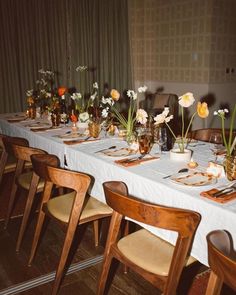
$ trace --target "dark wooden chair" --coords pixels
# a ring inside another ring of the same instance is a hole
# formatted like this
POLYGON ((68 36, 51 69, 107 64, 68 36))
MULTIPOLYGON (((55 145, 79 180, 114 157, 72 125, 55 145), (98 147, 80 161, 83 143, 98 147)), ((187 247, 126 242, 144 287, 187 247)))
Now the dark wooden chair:
POLYGON ((4 144, 2 138, 7 136, 0 134, 0 183, 1 185, 3 175, 11 172, 15 171, 16 165, 16 160, 12 155, 8 155, 8 154, 4 146, 4 144))
MULTIPOLYGON (((205 129, 200 129, 194 130, 188 133, 188 138, 190 138, 202 141, 208 142, 210 141, 210 137, 212 133, 222 133, 222 129, 218 128, 203 128, 205 129)), ((226 135, 226 139, 227 138, 229 134, 229 130, 227 130, 225 131, 226 135)), ((236 132, 234 132, 234 137, 236 134, 236 132)))
POLYGON ((24 172, 25 163, 31 163, 31 155, 36 154, 47 154, 47 152, 43 150, 35 148, 12 144, 12 148, 14 155, 17 160, 17 164, 12 187, 9 204, 7 217, 5 221, 5 227, 8 224, 13 205, 16 197, 16 193, 18 188, 26 190, 28 193, 23 215, 19 232, 16 247, 16 251, 18 252, 20 248, 22 240, 29 218, 33 203, 36 194, 43 191, 44 184, 44 180, 39 178, 39 176, 33 171, 28 172, 24 172))
POLYGON ((98 221, 100 219, 108 217, 112 215, 112 209, 105 204, 86 194, 90 184, 90 177, 85 174, 53 167, 44 160, 49 156, 47 155, 43 156, 39 155, 33 155, 31 158, 34 170, 41 178, 45 179, 45 186, 34 237, 29 262, 30 266, 35 255, 35 254, 43 223, 46 216, 58 222, 66 232, 63 247, 60 258, 53 287, 52 294, 57 294, 64 271, 67 260, 77 226, 85 223, 98 221), (74 191, 52 198, 52 188, 54 184, 66 188, 73 190, 74 191))
POLYGON ((225 283, 229 286, 236 292, 236 252, 234 251, 230 235, 226 231, 220 230, 215 231, 211 232, 207 235, 208 251, 208 259, 209 265, 211 269, 211 272, 206 292, 206 295, 219 295, 222 287, 223 283, 225 283))
POLYGON ((155 286, 162 291, 164 295, 175 295, 176 291, 183 268, 196 261, 189 254, 194 235, 201 218, 199 214, 193 211, 162 206, 145 202, 129 196, 127 187, 124 183, 111 181, 103 183, 107 203, 113 210, 104 256, 103 264, 98 286, 97 294, 100 295, 104 293, 107 278, 112 259, 115 258, 138 273, 155 286), (174 231, 178 233, 175 247, 144 229, 139 230, 120 239, 118 237, 121 221, 126 216, 136 221, 160 228, 174 231))

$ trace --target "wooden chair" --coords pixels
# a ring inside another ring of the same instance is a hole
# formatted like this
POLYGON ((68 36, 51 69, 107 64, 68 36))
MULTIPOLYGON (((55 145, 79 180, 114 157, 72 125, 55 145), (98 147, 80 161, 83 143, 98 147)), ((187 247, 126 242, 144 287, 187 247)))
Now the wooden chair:
POLYGON ((208 250, 208 259, 209 265, 211 269, 211 272, 206 292, 206 295, 219 295, 224 281, 230 287, 236 292, 236 253, 233 248, 232 241, 230 235, 226 231, 220 230, 210 232, 207 236, 208 250))
POLYGON ((190 250, 194 235, 200 221, 200 214, 189 210, 166 207, 145 202, 132 197, 128 195, 128 189, 124 183, 111 181, 103 183, 107 203, 113 210, 104 256, 103 264, 98 286, 97 294, 100 295, 104 293, 105 286, 111 262, 114 257, 138 273, 162 291, 164 295, 172 295, 176 294, 176 289, 178 285, 181 273, 184 267, 194 262, 194 258, 188 256, 190 250), (178 233, 177 241, 175 247, 144 229, 139 230, 120 239, 117 239, 122 219, 126 216, 136 221, 160 228, 174 231, 178 233))
POLYGON ((33 166, 35 172, 46 181, 39 213, 29 261, 30 266, 34 257, 44 220, 46 215, 59 223, 66 233, 60 258, 56 273, 52 294, 57 294, 64 271, 67 260, 77 226, 89 222, 93 222, 112 215, 112 210, 105 204, 86 194, 90 184, 90 178, 88 175, 81 173, 48 166, 43 159, 44 157, 40 155, 34 155, 31 157, 33 166), (72 192, 52 198, 51 196, 53 184, 74 190, 72 192))
MULTIPOLYGON (((189 131, 188 138, 190 138, 202 141, 209 142, 211 134, 216 132, 218 133, 222 133, 222 129, 218 128, 203 128, 205 129, 200 129, 194 130, 190 132, 189 131)), ((226 130, 226 137, 228 136, 229 132, 229 130, 226 130)), ((236 132, 234 132, 234 137, 236 134, 236 132)))
MULTIPOLYGON (((1 185, 3 175, 15 171, 16 167, 16 161, 15 157, 11 154, 8 154, 7 150, 5 148, 3 141, 3 137, 7 137, 6 135, 0 134, 0 151, 1 149, 0 156, 0 183, 1 185)), ((24 142, 25 144, 25 141, 26 140, 22 139, 24 142)))

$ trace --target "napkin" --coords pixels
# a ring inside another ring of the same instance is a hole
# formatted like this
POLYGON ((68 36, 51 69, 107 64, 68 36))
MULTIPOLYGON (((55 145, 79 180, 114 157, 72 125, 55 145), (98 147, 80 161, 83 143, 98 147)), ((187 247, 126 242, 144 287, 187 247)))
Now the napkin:
POLYGON ((202 196, 208 198, 216 202, 221 203, 225 203, 230 201, 236 198, 236 192, 234 192, 227 194, 227 192, 224 194, 218 197, 215 197, 212 195, 220 190, 214 188, 207 191, 204 191, 199 194, 202 196))
POLYGON ((159 157, 155 157, 151 156, 149 157, 147 157, 140 159, 129 161, 130 160, 126 158, 124 159, 116 160, 115 163, 122 166, 126 167, 135 166, 143 162, 149 161, 151 160, 155 160, 159 159, 159 157))
POLYGON ((63 141, 64 144, 71 145, 77 144, 86 143, 94 141, 100 140, 100 138, 94 138, 96 139, 92 139, 86 140, 85 139, 71 140, 63 141))

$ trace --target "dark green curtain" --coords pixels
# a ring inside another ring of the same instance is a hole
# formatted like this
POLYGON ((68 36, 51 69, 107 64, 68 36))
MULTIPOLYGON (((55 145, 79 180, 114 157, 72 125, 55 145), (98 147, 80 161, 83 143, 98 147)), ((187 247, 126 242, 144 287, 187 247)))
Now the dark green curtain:
POLYGON ((81 81, 78 73, 74 69, 80 65, 87 65, 89 69, 84 81, 83 89, 90 90, 94 81, 98 82, 101 89, 106 82, 111 88, 115 87, 121 91, 132 87, 128 21, 128 13, 127 0, 0 0, 0 22, 1 32, 0 55, 0 72, 1 76, 0 89, 1 100, 0 113, 22 111, 26 108, 26 90, 36 87, 35 82, 39 77, 38 70, 42 68, 57 72, 55 86, 75 87, 79 90, 81 81))

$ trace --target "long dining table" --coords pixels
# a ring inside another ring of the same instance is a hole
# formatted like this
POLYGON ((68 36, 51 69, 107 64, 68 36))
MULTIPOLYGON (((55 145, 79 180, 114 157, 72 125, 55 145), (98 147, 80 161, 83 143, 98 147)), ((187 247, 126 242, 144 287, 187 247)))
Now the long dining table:
MULTIPOLYGON (((95 198, 105 202, 105 200, 102 183, 106 181, 115 180, 123 181, 127 184, 130 194, 140 199, 162 205, 193 210, 201 213, 201 221, 196 233, 190 254, 203 264, 208 265, 206 235, 211 231, 217 229, 225 229, 231 233, 233 241, 236 245, 236 199, 223 204, 214 201, 201 196, 200 193, 213 188, 219 188, 230 183, 225 177, 221 177, 214 181, 202 186, 190 186, 177 183, 170 178, 164 178, 165 176, 176 173, 180 169, 186 167, 186 163, 172 161, 169 157, 169 152, 158 153, 158 146, 154 143, 151 153, 155 158, 149 161, 143 162, 137 165, 126 167, 117 164, 116 160, 124 157, 118 157, 109 156, 99 151, 114 146, 118 149, 127 147, 127 143, 121 138, 117 136, 102 136, 97 140, 88 140, 81 143, 69 145, 63 142, 66 140, 61 135, 69 134, 71 129, 69 126, 56 129, 36 131, 29 127, 41 120, 30 121, 26 120, 21 121, 14 120, 9 123, 8 119, 13 114, 2 114, 0 117, 0 132, 7 135, 24 137, 29 140, 30 146, 40 148, 58 156, 61 162, 61 166, 73 170, 87 173, 94 178, 94 182, 91 193, 95 198)), ((213 158, 209 143, 197 142, 193 142, 188 146, 193 152, 193 159, 198 162, 198 167, 192 170, 205 172, 209 160, 213 158)), ((147 229, 174 245, 176 238, 176 233, 169 231, 159 229, 144 225, 147 229)), ((129 157, 134 157, 137 155, 132 155, 129 157)))

